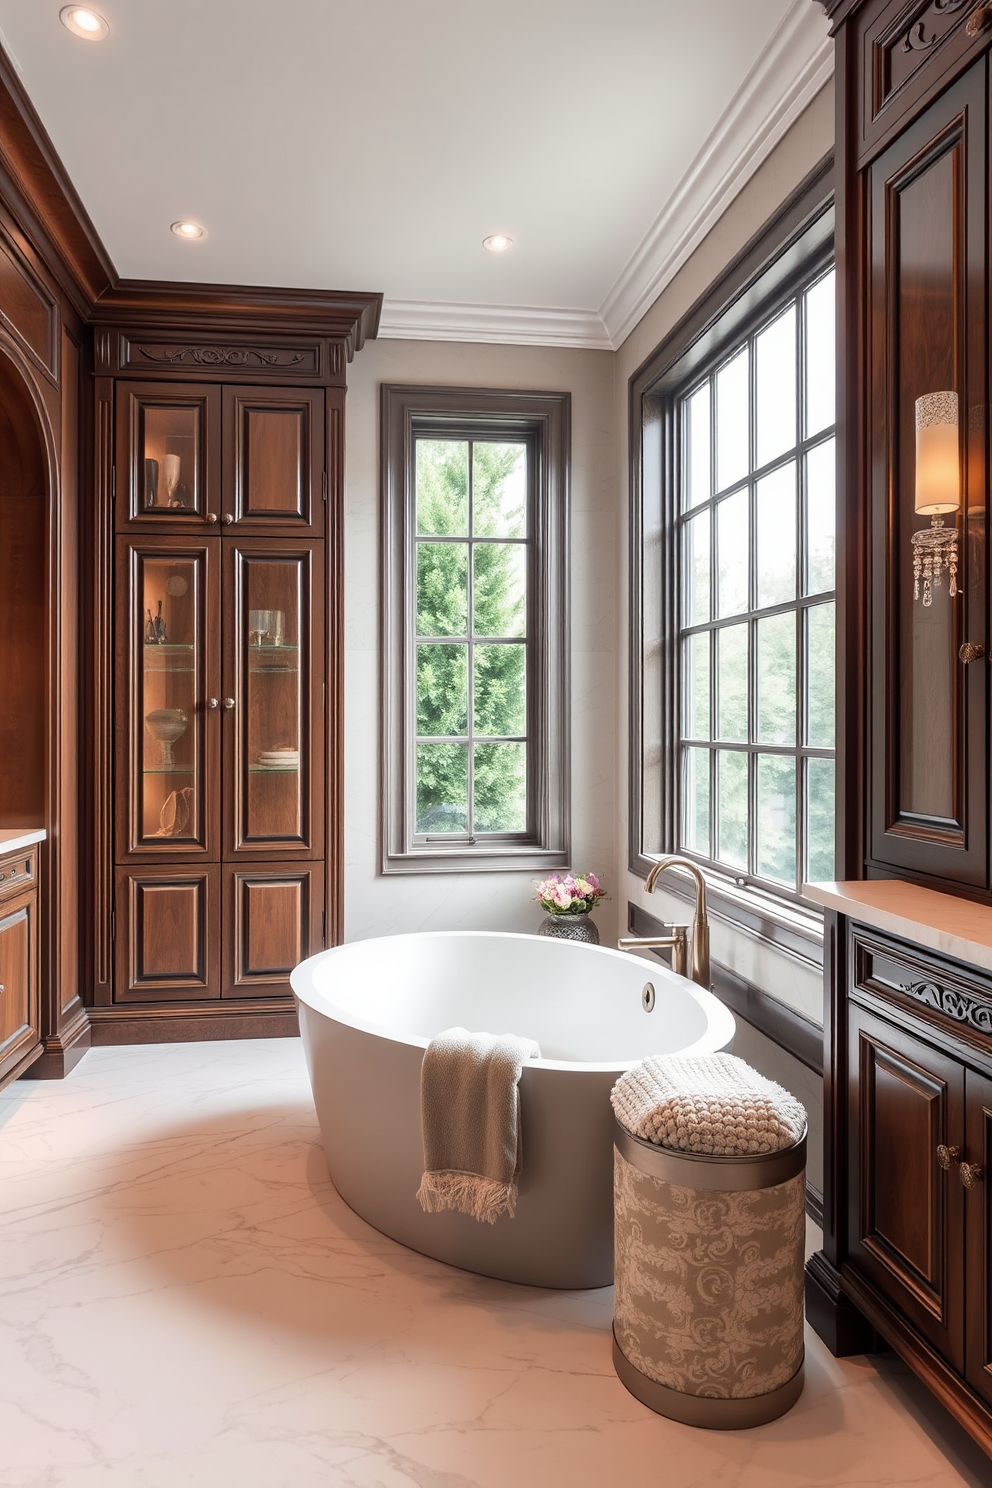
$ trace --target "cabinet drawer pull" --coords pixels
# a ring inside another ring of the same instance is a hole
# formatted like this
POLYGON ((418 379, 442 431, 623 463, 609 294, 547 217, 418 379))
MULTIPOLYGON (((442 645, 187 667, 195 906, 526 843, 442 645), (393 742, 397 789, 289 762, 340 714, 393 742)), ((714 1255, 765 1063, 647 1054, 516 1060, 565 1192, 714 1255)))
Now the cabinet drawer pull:
POLYGON ((981 1165, 961 1162, 959 1169, 959 1175, 962 1185, 967 1189, 972 1189, 983 1177, 983 1169, 981 1165))
POLYGON ((978 659, 985 654, 985 649, 983 645, 977 643, 965 642, 959 648, 958 655, 959 659, 963 664, 967 665, 978 659))
POLYGON ((219 699, 215 697, 209 697, 206 701, 206 707, 210 710, 216 710, 219 706, 219 699))
POLYGON ((968 19, 965 29, 967 36, 974 37, 980 34, 989 24, 992 19, 992 7, 984 5, 977 8, 968 19))
POLYGON ((950 1169, 954 1161, 960 1160, 961 1153, 961 1149, 959 1145, 949 1146, 941 1144, 937 1148, 936 1153, 939 1166, 946 1171, 950 1169))
POLYGON ((216 524, 218 520, 216 513, 206 513, 204 519, 207 524, 216 524))
POLYGON ((228 697, 223 699, 222 707, 226 710, 233 710, 236 705, 234 697, 228 697))

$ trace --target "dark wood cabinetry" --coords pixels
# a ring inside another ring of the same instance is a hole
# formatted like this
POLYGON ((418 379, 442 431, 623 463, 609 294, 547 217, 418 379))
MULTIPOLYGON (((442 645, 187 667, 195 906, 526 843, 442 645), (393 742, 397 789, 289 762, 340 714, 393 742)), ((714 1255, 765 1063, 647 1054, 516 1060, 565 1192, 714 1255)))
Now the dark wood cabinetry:
POLYGON ((824 1248, 808 1265, 809 1318, 839 1354, 871 1347, 877 1332, 903 1355, 992 1455, 992 975, 967 961, 968 934, 958 936, 959 960, 939 953, 961 904, 992 937, 992 736, 990 732, 989 359, 992 267, 992 8, 975 0, 827 0, 836 42, 839 501, 838 872, 841 889, 810 892, 838 913, 827 914, 825 950, 825 1145, 824 1248), (945 567, 930 591, 916 559, 932 513, 956 539, 956 569, 945 567), (936 401, 947 441, 938 499, 925 495, 924 431, 936 401), (905 896, 919 907, 915 925, 905 896))
MULTIPOLYGON (((248 1017, 260 1001, 294 1027, 288 976, 298 961, 326 943, 325 852, 328 831, 337 838, 337 815, 329 812, 326 786, 327 630, 339 596, 327 603, 328 396, 325 387, 198 381, 188 377, 165 382, 118 381, 110 397, 116 423, 111 491, 115 526, 113 710, 117 727, 112 798, 117 882, 111 912, 115 970, 95 1017, 102 1038, 123 1026, 116 1009, 181 1010, 206 1027, 219 1006, 248 1017)), ((340 421, 334 420, 329 437, 340 440, 340 421)))
POLYGON ((966 662, 963 644, 987 648, 986 429, 987 262, 986 61, 983 57, 947 89, 868 166, 866 176, 870 266, 867 324, 871 395, 869 425, 872 582, 870 587, 871 685, 870 863, 986 890, 989 886, 987 661, 966 662), (912 535, 927 523, 914 509, 916 400, 937 390, 953 390, 958 397, 961 480, 958 544, 957 594, 952 596, 947 573, 926 605, 914 579, 912 535))
POLYGON ((0 844, 0 1082, 30 1069, 42 1054, 41 1005, 39 974, 39 902, 37 849, 33 847, 15 852, 6 852, 0 844))
MULTIPOLYGON (((827 1021, 824 1249, 807 1267, 807 1310, 811 1322, 837 1353, 859 1352, 873 1346, 873 1328, 895 1347, 992 1456, 992 970, 980 970, 840 914, 827 914, 830 992, 827 1021)), ((926 893, 920 932, 939 937, 954 900, 926 893)), ((992 910, 974 909, 988 921, 989 948, 992 952, 992 910)))

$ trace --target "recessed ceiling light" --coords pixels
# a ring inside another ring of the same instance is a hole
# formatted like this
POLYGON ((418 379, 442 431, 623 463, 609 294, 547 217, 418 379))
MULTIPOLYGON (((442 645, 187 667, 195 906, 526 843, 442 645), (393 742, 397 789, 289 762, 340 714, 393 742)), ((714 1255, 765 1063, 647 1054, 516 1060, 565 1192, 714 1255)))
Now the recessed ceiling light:
POLYGON ((60 18, 64 26, 74 34, 88 40, 103 40, 109 33, 109 25, 105 18, 96 11, 82 6, 70 5, 62 8, 60 18))
POLYGON ((171 231, 177 236, 185 240, 196 240, 205 236, 205 229, 199 223, 187 219, 171 223, 171 231))
POLYGON ((512 248, 514 240, 505 234, 497 233, 484 238, 483 245, 489 252, 500 253, 505 252, 512 248))

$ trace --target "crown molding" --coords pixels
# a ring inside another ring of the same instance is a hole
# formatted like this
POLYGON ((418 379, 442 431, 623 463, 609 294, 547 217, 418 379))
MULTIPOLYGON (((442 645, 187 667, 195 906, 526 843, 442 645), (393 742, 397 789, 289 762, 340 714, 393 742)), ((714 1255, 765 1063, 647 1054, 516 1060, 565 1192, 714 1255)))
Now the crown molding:
POLYGON ((49 266, 79 313, 84 317, 90 304, 117 278, 114 266, 18 76, 11 57, 0 46, 0 170, 5 178, 4 196, 27 231, 37 241, 39 236, 52 250, 46 255, 49 266))
POLYGON ((600 315, 594 310, 569 309, 397 300, 386 298, 383 305, 378 332, 379 339, 408 339, 412 340, 525 344, 611 350, 613 345, 600 315))
POLYGON ((618 348, 734 199, 831 76, 834 65, 834 45, 826 30, 824 18, 808 0, 795 0, 768 48, 762 53, 684 177, 625 266, 599 311, 613 346, 618 348))
POLYGON ((110 285, 91 308, 89 319, 95 325, 112 325, 122 321, 148 329, 173 324, 177 313, 195 317, 199 329, 211 328, 228 334, 248 319, 255 330, 307 332, 342 340, 349 358, 376 334, 382 298, 380 294, 288 289, 179 281, 145 281, 125 279, 110 285))

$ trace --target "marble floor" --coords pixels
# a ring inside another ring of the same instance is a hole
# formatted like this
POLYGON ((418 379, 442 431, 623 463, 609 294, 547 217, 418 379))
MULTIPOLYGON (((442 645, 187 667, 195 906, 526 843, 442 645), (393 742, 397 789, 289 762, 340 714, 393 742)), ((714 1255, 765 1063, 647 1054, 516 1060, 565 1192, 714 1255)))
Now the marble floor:
POLYGON ((0 1483, 3 1488, 508 1488, 593 1488, 645 1484, 676 1488, 773 1488, 783 1485, 989 1485, 992 1465, 892 1357, 835 1361, 810 1334, 807 1391, 787 1418, 747 1433, 703 1433, 657 1418, 625 1392, 611 1371, 611 1290, 562 1294, 488 1281, 417 1256, 376 1233, 344 1206, 328 1181, 298 1041, 94 1049, 64 1083, 19 1082, 0 1094, 0 1483))

